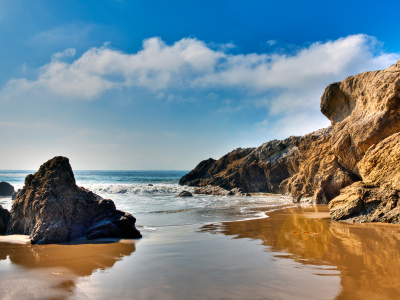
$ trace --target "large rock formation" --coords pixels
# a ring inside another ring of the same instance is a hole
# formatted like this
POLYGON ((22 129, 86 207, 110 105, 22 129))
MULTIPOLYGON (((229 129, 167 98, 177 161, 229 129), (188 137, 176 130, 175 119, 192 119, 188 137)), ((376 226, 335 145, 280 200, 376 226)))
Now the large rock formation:
POLYGON ((342 83, 333 83, 327 87, 321 99, 321 111, 332 123, 333 131, 331 141, 332 149, 341 165, 361 177, 357 164, 361 160, 368 149, 391 135, 400 131, 400 61, 386 69, 381 71, 367 72, 346 78, 342 83))
POLYGON ((10 219, 10 214, 8 210, 3 208, 0 204, 0 234, 3 235, 5 234, 7 229, 7 225, 10 219))
POLYGON ((282 141, 275 140, 264 144, 258 148, 238 149, 226 155, 217 161, 211 159, 202 162, 193 170, 181 179, 180 184, 199 186, 214 185, 226 189, 241 188, 246 192, 265 192, 290 194, 296 202, 310 201, 318 203, 329 203, 332 218, 338 220, 398 222, 399 211, 397 207, 400 189, 399 149, 400 115, 400 59, 397 63, 382 71, 367 72, 349 77, 339 83, 333 83, 327 87, 321 99, 321 111, 331 122, 332 126, 301 137, 291 137, 282 141))
POLYGON ((400 62, 382 71, 367 72, 346 78, 343 82, 330 85, 326 89, 321 102, 321 111, 332 121, 333 131, 331 142, 332 149, 337 156, 341 164, 361 178, 362 182, 350 186, 342 190, 340 195, 329 204, 332 220, 346 220, 362 222, 385 222, 400 223, 400 214, 399 201, 400 193, 400 145, 400 62), (348 103, 349 108, 341 111, 339 104, 348 103))
MULTIPOLYGON (((193 170, 182 178, 179 183, 183 185, 198 186, 202 187, 211 185, 223 188, 223 192, 214 191, 209 194, 227 194, 232 188, 241 188, 244 193, 257 192, 277 193, 290 194, 296 202, 309 202, 326 203, 340 194, 340 189, 356 181, 357 177, 342 167, 331 149, 330 140, 332 128, 328 127, 301 137, 293 136, 282 141, 274 140, 266 143, 257 148, 237 149, 224 156, 217 161, 210 159, 203 161, 193 170)), ((205 191, 211 190, 208 187, 205 191)))
POLYGON ((79 188, 76 184, 74 176, 68 159, 64 157, 56 157, 43 164, 37 172, 26 177, 24 186, 14 203, 11 210, 11 217, 8 227, 7 234, 29 234, 33 244, 39 244, 58 243, 85 236, 89 239, 107 237, 132 238, 138 238, 142 236, 135 226, 135 218, 130 214, 117 210, 112 200, 104 199, 83 188, 79 188))
POLYGON ((14 187, 10 184, 6 182, 0 182, 0 196, 11 196, 14 192, 14 187))

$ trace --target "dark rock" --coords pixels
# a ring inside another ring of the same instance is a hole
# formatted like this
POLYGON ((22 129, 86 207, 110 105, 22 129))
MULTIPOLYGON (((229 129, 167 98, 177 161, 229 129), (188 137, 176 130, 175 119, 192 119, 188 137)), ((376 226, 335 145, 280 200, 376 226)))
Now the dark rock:
POLYGON ((2 235, 6 234, 7 225, 10 219, 10 214, 8 210, 3 208, 0 204, 0 234, 2 235))
POLYGON ((148 184, 148 186, 153 186, 153 184, 148 184))
POLYGON ((55 157, 42 165, 37 172, 26 177, 24 186, 14 203, 11 210, 11 218, 7 229, 7 234, 29 234, 32 244, 39 244, 58 243, 88 235, 88 238, 103 237, 130 238, 141 238, 140 232, 135 227, 135 218, 129 214, 116 210, 114 202, 108 199, 103 199, 99 196, 87 190, 76 185, 74 176, 68 159, 64 157, 55 157), (107 226, 104 224, 113 224, 107 226))
POLYGON ((6 182, 0 182, 0 196, 11 196, 14 192, 14 187, 10 184, 6 182))
POLYGON ((242 190, 243 189, 235 188, 231 190, 227 190, 223 188, 216 186, 206 186, 198 189, 193 193, 196 194, 202 194, 211 195, 230 196, 243 196, 244 194, 242 190))
POLYGON ((16 200, 17 197, 19 193, 18 192, 14 192, 11 196, 12 200, 16 200))
POLYGON ((192 193, 191 193, 187 191, 183 191, 176 197, 192 197, 192 193))

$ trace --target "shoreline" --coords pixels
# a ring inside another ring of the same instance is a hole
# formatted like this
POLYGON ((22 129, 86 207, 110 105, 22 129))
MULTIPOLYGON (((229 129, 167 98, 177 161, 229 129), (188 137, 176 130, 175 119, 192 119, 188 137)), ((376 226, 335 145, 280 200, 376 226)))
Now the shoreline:
POLYGON ((327 216, 328 209, 326 205, 292 207, 270 212, 268 218, 243 221, 213 223, 205 225, 194 225, 163 227, 151 232, 144 232, 142 240, 122 240, 112 243, 98 241, 84 244, 42 245, 28 245, 0 242, 0 291, 5 299, 19 298, 34 299, 104 299, 108 298, 123 299, 143 299, 154 298, 175 299, 286 299, 397 299, 397 283, 400 278, 400 228, 390 224, 353 224, 331 221, 327 216), (390 276, 385 275, 382 270, 386 271, 390 276))

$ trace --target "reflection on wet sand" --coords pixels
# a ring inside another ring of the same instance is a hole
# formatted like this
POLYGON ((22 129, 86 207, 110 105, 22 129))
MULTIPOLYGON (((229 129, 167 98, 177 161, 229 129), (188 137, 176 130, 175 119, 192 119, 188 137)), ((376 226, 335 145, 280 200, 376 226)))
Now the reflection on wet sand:
POLYGON ((12 240, 8 237, 0 237, 0 294, 2 299, 65 299, 71 296, 74 292, 76 281, 79 277, 89 276, 97 270, 105 270, 114 266, 114 264, 125 256, 128 256, 135 251, 135 244, 133 240, 123 240, 119 242, 106 242, 104 241, 96 243, 60 245, 31 245, 28 241, 24 243, 19 240, 12 240))
MULTIPOLYGON (((237 239, 248 238, 262 241, 263 245, 267 246, 266 251, 280 253, 274 256, 280 259, 290 258, 305 265, 329 265, 340 271, 342 291, 334 299, 399 299, 400 283, 400 226, 387 224, 351 224, 340 222, 330 222, 327 206, 319 205, 314 207, 291 208, 271 213, 269 219, 240 222, 234 222, 204 226, 201 230, 215 233, 219 232, 228 235, 233 235, 237 239)), ((325 277, 327 274, 318 274, 325 277)))

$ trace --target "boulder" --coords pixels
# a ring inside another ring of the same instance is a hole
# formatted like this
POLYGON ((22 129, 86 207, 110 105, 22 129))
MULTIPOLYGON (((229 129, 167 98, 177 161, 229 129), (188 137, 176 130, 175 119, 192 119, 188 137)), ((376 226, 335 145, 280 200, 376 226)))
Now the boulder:
POLYGON ((243 192, 243 190, 239 188, 235 188, 231 190, 227 190, 217 186, 206 186, 198 189, 193 193, 196 194, 202 194, 211 195, 230 196, 241 196, 245 195, 243 192))
POLYGON ((0 234, 3 235, 6 233, 7 225, 9 221, 10 217, 10 214, 8 210, 3 208, 0 204, 0 234))
POLYGON ((16 199, 19 193, 18 192, 14 192, 11 196, 12 201, 13 200, 17 200, 16 199))
POLYGON ((337 157, 340 165, 352 172, 361 178, 357 163, 361 160, 368 149, 391 135, 400 131, 400 59, 397 63, 384 70, 370 72, 366 72, 353 76, 348 77, 340 83, 333 83, 326 88, 321 100, 321 112, 331 121, 333 129, 331 140, 332 150, 337 157))
POLYGON ((382 222, 399 223, 400 217, 400 133, 396 133, 381 141, 377 144, 370 147, 366 152, 364 156, 357 164, 358 170, 364 181, 352 185, 342 190, 339 196, 331 201, 329 205, 332 219, 337 220, 344 220, 362 222, 382 222))
POLYGON ((0 182, 0 196, 11 196, 14 192, 14 187, 10 184, 6 182, 0 182))
POLYGON ((25 180, 25 184, 12 206, 10 213, 11 217, 7 230, 8 234, 29 234, 32 244, 38 244, 59 243, 85 236, 89 239, 104 237, 129 238, 138 238, 142 236, 135 226, 135 218, 129 214, 116 210, 114 202, 108 199, 104 199, 85 189, 77 186, 68 158, 58 156, 43 164, 35 174, 28 175, 25 180))
POLYGON ((192 193, 191 193, 187 191, 183 191, 176 197, 192 197, 192 193))

